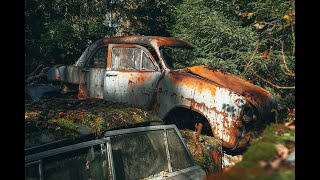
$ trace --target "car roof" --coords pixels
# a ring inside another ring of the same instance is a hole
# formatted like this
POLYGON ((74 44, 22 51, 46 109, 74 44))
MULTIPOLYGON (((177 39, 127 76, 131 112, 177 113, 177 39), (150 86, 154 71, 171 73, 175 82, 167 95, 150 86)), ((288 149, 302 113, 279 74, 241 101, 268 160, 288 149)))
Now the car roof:
POLYGON ((142 44, 152 46, 159 46, 157 47, 166 46, 171 46, 189 48, 194 48, 194 45, 189 42, 176 38, 169 37, 155 36, 121 36, 117 37, 107 37, 102 40, 106 43, 121 44, 142 44))

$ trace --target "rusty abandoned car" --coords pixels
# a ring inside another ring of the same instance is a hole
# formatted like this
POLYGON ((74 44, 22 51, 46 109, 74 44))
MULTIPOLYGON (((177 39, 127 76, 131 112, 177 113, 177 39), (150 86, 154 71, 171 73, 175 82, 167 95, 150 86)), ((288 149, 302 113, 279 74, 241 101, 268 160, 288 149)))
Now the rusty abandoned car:
POLYGON ((190 51, 195 47, 190 43, 176 38, 149 36, 124 36, 122 37, 113 37, 101 39, 91 44, 83 53, 74 65, 60 66, 51 67, 48 72, 48 79, 54 81, 61 81, 63 85, 62 90, 76 88, 79 99, 96 98, 146 107, 153 110, 167 124, 176 124, 178 128, 196 129, 201 132, 222 140, 224 147, 232 150, 246 147, 252 138, 260 131, 264 124, 274 119, 274 114, 272 109, 276 109, 276 103, 274 98, 269 92, 234 75, 211 69, 204 66, 197 66, 175 69, 169 66, 175 60, 170 53, 175 49, 184 49, 190 51))

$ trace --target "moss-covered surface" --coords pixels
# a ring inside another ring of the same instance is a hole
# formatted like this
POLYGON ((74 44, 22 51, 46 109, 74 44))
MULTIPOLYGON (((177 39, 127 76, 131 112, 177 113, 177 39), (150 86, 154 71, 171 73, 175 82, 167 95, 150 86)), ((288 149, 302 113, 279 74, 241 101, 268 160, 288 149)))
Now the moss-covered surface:
POLYGON ((85 131, 88 133, 94 133, 100 136, 106 129, 148 121, 162 121, 151 112, 141 108, 132 107, 127 105, 108 102, 101 100, 82 100, 58 98, 52 98, 50 99, 42 99, 25 107, 25 147, 28 147, 62 139, 76 137, 85 131))
POLYGON ((207 174, 211 173, 215 173, 221 170, 222 164, 221 165, 222 158, 221 160, 222 154, 222 141, 209 136, 196 134, 196 132, 195 131, 185 130, 180 130, 180 132, 186 143, 189 150, 192 155, 195 162, 205 170, 207 174))
POLYGON ((276 179, 283 180, 288 180, 295 179, 295 167, 294 163, 288 161, 288 154, 289 154, 295 151, 295 131, 283 125, 279 124, 272 124, 268 126, 260 138, 252 142, 250 146, 244 154, 243 160, 228 170, 222 173, 218 173, 209 177, 209 179, 261 179, 272 180, 276 179))

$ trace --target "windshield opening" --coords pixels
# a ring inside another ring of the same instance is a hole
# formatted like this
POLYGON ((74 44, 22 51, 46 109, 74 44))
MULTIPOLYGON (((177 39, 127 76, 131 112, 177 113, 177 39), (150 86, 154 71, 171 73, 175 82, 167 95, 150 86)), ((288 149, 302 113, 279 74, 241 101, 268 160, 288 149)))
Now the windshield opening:
POLYGON ((165 62, 167 67, 170 69, 179 69, 184 68, 190 65, 190 61, 193 59, 194 55, 194 54, 193 50, 189 48, 173 47, 164 47, 160 49, 161 56, 162 56, 165 62))

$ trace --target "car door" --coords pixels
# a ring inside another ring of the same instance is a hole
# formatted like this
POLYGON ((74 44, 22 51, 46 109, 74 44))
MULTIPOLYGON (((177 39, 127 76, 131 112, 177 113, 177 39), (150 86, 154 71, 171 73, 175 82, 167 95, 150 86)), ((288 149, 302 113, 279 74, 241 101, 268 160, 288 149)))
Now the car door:
POLYGON ((139 45, 125 44, 109 44, 108 68, 105 75, 104 88, 104 99, 110 101, 122 102, 124 103, 141 106, 150 106, 161 74, 160 69, 154 58, 148 50, 144 47, 139 45))
POLYGON ((104 78, 105 76, 108 53, 108 47, 106 44, 105 46, 101 46, 95 49, 91 56, 89 58, 87 62, 82 70, 84 76, 85 84, 86 87, 84 88, 86 92, 85 92, 88 97, 94 98, 103 99, 104 82, 104 78))

